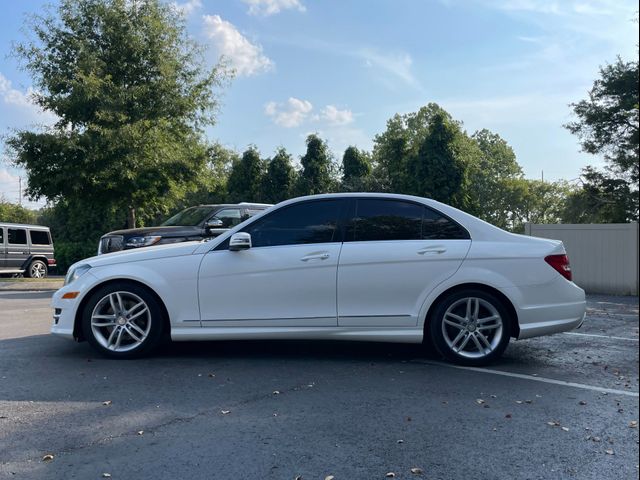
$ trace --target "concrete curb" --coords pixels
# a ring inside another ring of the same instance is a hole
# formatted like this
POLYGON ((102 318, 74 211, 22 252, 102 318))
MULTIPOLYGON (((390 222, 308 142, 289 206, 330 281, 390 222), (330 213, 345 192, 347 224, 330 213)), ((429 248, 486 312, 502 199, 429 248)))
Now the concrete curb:
POLYGON ((49 281, 0 281, 0 292, 5 291, 53 291, 57 290, 63 286, 64 280, 60 279, 61 280, 49 281))

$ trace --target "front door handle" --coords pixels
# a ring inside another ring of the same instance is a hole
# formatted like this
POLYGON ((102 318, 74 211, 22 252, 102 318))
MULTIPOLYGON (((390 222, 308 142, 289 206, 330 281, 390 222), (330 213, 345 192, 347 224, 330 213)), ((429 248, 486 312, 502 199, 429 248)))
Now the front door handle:
POLYGON ((446 248, 444 246, 438 245, 439 246, 435 246, 427 247, 422 249, 417 252, 420 255, 436 255, 441 254, 446 252, 446 248))
POLYGON ((313 253, 305 256, 300 259, 301 261, 306 262, 312 260, 327 260, 330 256, 331 255, 327 252, 322 252, 318 253, 313 253))

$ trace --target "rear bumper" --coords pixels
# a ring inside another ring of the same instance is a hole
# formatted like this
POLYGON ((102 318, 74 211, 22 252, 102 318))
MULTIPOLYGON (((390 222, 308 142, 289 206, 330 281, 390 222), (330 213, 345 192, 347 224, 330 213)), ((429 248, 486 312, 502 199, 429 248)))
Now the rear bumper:
POLYGON ((559 276, 556 281, 543 285, 503 289, 503 293, 513 301, 518 316, 519 328, 518 339, 523 339, 569 331, 580 327, 584 321, 586 312, 585 292, 578 286, 559 276))
MULTIPOLYGON (((531 323, 521 327, 518 339, 523 339, 547 335, 569 331, 581 327, 584 321, 585 313, 583 313, 576 317, 574 316, 567 318, 554 319, 531 323)), ((575 305, 572 307, 576 313, 581 309, 580 305, 575 305)), ((552 312, 544 312, 549 314, 553 317, 552 312)))

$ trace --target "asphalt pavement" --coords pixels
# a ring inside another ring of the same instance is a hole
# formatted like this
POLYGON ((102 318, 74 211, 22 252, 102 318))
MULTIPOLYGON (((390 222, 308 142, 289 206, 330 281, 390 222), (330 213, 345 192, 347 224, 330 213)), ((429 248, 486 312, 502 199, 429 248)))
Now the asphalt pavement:
POLYGON ((511 343, 502 360, 484 370, 449 366, 413 345, 322 342, 215 342, 171 344, 152 358, 129 361, 106 360, 93 352, 86 343, 79 344, 50 335, 50 292, 1 292, 0 297, 0 478, 22 479, 321 479, 485 479, 636 479, 638 474, 638 298, 590 296, 588 315, 583 328, 572 333, 511 343))

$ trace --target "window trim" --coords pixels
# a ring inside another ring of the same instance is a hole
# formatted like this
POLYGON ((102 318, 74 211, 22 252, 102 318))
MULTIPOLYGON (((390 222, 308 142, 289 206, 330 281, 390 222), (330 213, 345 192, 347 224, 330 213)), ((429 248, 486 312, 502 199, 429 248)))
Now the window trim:
POLYGON ((381 242, 404 241, 436 241, 432 239, 421 239, 405 240, 401 239, 389 240, 356 240, 354 231, 354 238, 348 240, 346 230, 350 221, 355 218, 358 210, 358 202, 361 200, 371 200, 397 202, 412 204, 423 208, 421 228, 421 236, 423 235, 424 219, 424 209, 428 209, 445 218, 461 229, 466 234, 466 238, 452 239, 440 239, 437 241, 471 240, 471 236, 468 230, 458 222, 439 210, 427 204, 413 200, 401 198, 381 197, 368 196, 364 197, 352 197, 353 201, 353 207, 346 218, 343 219, 344 223, 343 241, 351 243, 362 242, 381 242))

